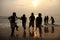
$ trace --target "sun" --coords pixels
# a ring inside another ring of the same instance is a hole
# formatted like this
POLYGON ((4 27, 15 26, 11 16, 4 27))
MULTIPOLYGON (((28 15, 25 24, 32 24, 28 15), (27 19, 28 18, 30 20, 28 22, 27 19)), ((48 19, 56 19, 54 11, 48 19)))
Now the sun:
POLYGON ((38 6, 38 1, 37 0, 33 0, 32 2, 34 6, 38 6))

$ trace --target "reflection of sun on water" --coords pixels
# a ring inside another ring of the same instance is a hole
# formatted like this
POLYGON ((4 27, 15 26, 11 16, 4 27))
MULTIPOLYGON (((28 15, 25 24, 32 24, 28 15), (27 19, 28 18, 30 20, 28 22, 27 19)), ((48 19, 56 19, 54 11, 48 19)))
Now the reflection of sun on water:
POLYGON ((34 32, 34 38, 37 38, 35 37, 39 38, 39 32, 40 31, 36 30, 34 32))

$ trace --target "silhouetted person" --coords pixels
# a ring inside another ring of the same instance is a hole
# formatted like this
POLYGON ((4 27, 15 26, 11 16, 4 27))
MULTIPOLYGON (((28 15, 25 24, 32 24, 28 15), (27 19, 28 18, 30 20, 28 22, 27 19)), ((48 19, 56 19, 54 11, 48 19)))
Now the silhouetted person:
POLYGON ((51 15, 51 20, 52 28, 51 26, 52 30, 52 33, 54 33, 54 23, 55 21, 53 17, 51 15))
POLYGON ((14 34, 14 33, 15 27, 18 32, 18 27, 16 22, 15 22, 17 19, 16 13, 14 12, 13 11, 13 15, 9 17, 8 18, 10 22, 11 28, 11 36, 15 35, 14 34))
POLYGON ((50 17, 46 16, 47 17, 46 21, 47 19, 47 23, 48 25, 49 18, 50 17))
POLYGON ((37 18, 36 19, 36 27, 39 28, 39 31, 41 37, 42 31, 42 27, 41 29, 42 25, 42 20, 41 13, 39 13, 37 18))
POLYGON ((31 16, 29 18, 30 23, 29 24, 29 28, 32 26, 34 30, 34 22, 35 18, 34 13, 31 13, 31 16))
POLYGON ((46 33, 48 33, 48 28, 47 23, 48 25, 48 18, 49 20, 48 16, 45 16, 44 19, 44 26, 45 24, 44 31, 46 33))
POLYGON ((48 24, 47 23, 47 17, 45 15, 44 20, 44 25, 48 24))
POLYGON ((55 20, 54 19, 51 15, 51 24, 54 25, 55 20))
POLYGON ((22 25, 25 31, 26 27, 26 23, 27 19, 24 13, 23 15, 20 19, 22 20, 22 25))

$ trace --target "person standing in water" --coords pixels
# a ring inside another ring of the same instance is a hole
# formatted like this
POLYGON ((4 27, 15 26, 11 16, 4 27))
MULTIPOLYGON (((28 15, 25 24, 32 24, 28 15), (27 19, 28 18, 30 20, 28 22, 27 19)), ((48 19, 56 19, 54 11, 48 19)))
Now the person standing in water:
POLYGON ((49 20, 48 16, 45 16, 44 19, 44 32, 46 33, 50 32, 48 30, 48 24, 47 26, 48 22, 48 18, 49 20))
POLYGON ((36 19, 36 29, 39 28, 40 37, 42 33, 42 27, 41 29, 42 25, 42 16, 41 18, 42 14, 40 13, 39 13, 37 18, 36 19))
POLYGON ((35 18, 34 13, 31 13, 31 16, 29 18, 30 23, 29 24, 29 29, 32 25, 33 31, 34 29, 34 22, 35 18))
POLYGON ((13 15, 9 17, 8 18, 10 22, 11 28, 11 36, 15 35, 14 34, 14 33, 15 27, 18 32, 18 27, 16 22, 14 22, 18 19, 16 15, 16 12, 13 12, 13 15))
POLYGON ((52 32, 50 33, 54 33, 54 25, 55 21, 53 17, 51 15, 51 20, 52 28, 51 26, 52 32))
POLYGON ((48 24, 47 23, 47 17, 45 15, 44 20, 44 25, 48 24))
POLYGON ((24 29, 25 32, 26 28, 26 23, 27 19, 25 15, 24 13, 23 16, 19 19, 22 20, 22 25, 24 29))
POLYGON ((51 24, 54 25, 55 20, 54 19, 51 15, 51 24))

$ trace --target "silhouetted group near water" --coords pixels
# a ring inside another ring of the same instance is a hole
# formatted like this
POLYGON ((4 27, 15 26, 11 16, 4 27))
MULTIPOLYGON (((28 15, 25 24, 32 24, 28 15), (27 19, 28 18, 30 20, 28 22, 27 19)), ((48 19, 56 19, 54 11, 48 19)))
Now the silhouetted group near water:
MULTIPOLYGON (((16 12, 13 12, 13 15, 9 17, 8 18, 10 22, 11 28, 11 36, 15 35, 14 34, 15 27, 17 32, 18 31, 18 27, 19 28, 16 22, 17 18, 18 19, 22 20, 22 26, 24 30, 25 33, 26 27, 27 18, 25 14, 22 14, 24 15, 20 17, 20 18, 16 16, 16 12)), ((36 24, 36 31, 38 27, 39 29, 40 37, 42 33, 42 14, 40 13, 39 12, 38 17, 35 18, 34 13, 31 13, 31 16, 29 18, 29 30, 31 26, 33 29, 33 31, 35 26, 34 25, 34 20, 36 24)), ((47 26, 49 19, 48 15, 47 17, 46 15, 44 18, 44 25, 47 26)), ((51 15, 51 24, 54 25, 55 20, 54 19, 51 15)), ((44 29, 45 33, 48 29, 48 27, 45 27, 44 29)), ((54 31, 54 27, 52 25, 52 31, 53 29, 52 34, 54 31)))

